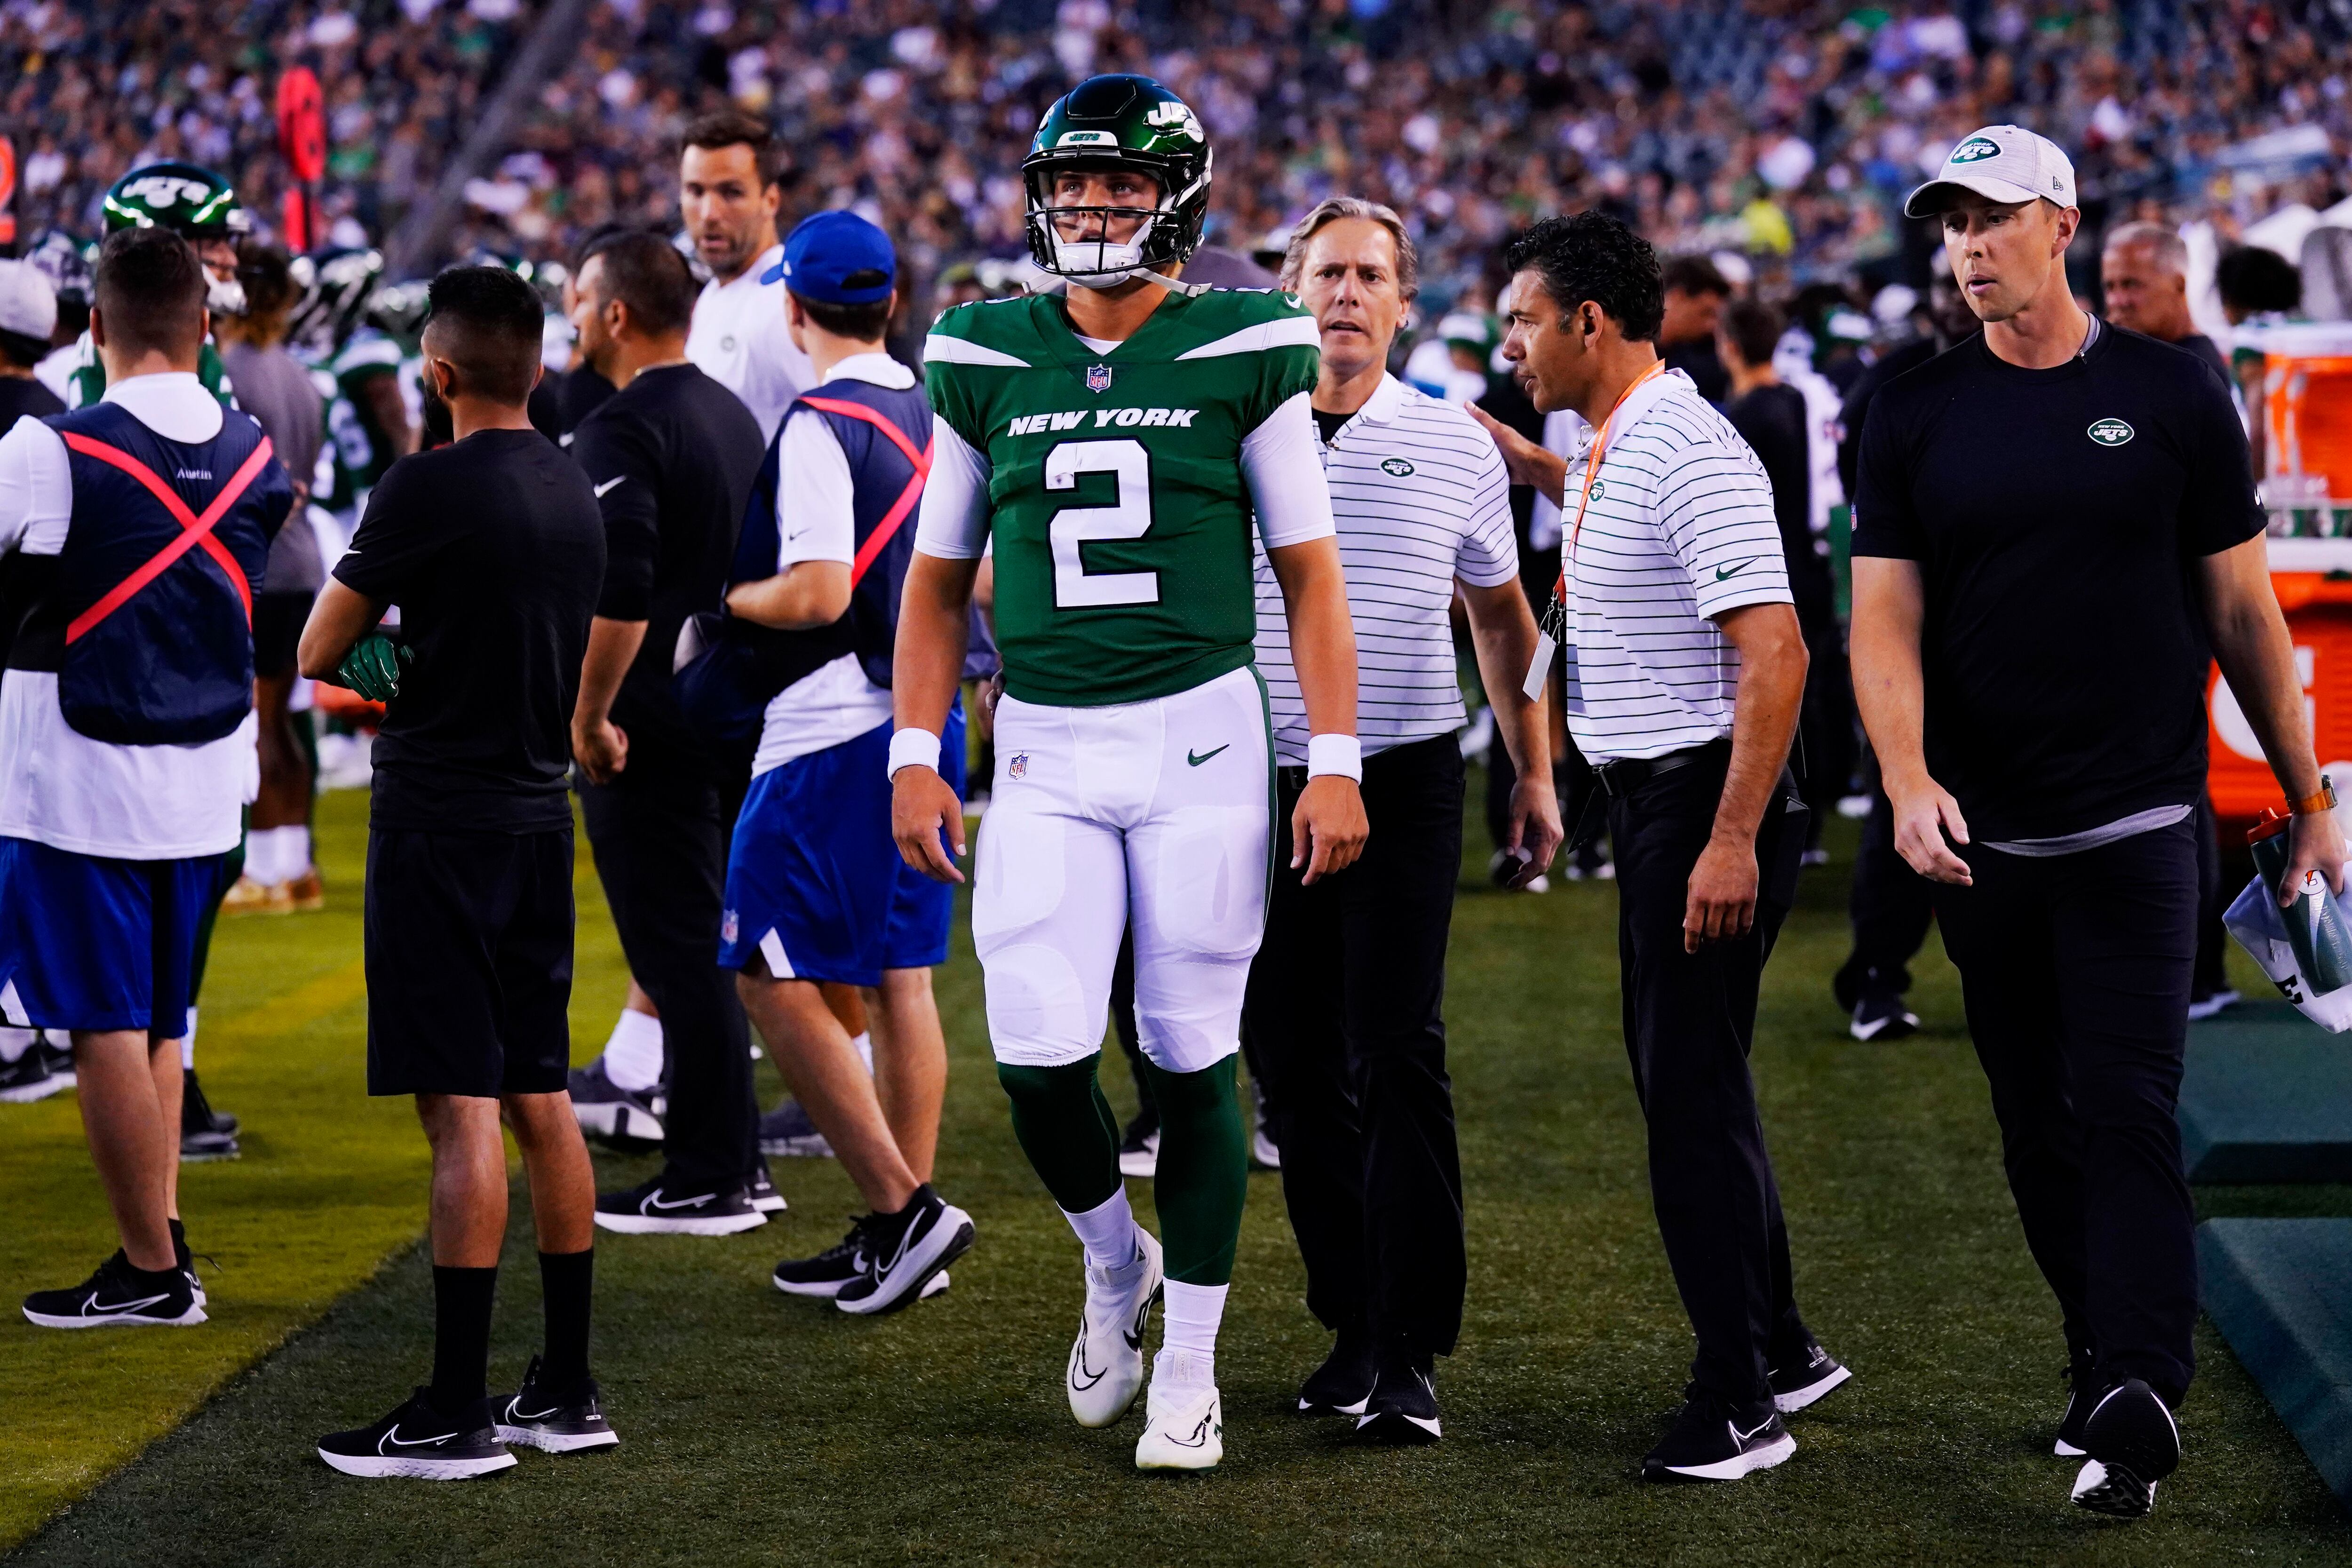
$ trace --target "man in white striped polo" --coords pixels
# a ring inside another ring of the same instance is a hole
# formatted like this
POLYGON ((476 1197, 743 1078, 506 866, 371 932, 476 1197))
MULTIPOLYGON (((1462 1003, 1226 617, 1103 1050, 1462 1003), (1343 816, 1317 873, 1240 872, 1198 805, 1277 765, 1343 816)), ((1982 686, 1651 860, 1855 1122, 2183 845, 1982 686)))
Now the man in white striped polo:
MULTIPOLYGON (((1465 722, 1448 612, 1458 590, 1465 601, 1500 736, 1518 769, 1510 810, 1522 880, 1548 867, 1562 837, 1542 710, 1519 689, 1538 637, 1519 579, 1505 467, 1492 442, 1464 411, 1411 388, 1384 371, 1392 339, 1418 285, 1415 252, 1400 217, 1388 207, 1344 196, 1323 202, 1294 228, 1281 279, 1316 316, 1322 354, 1311 406, 1319 432, 1358 649, 1362 798, 1372 829, 1362 858, 1345 872, 1306 886, 1298 869, 1276 869, 1264 942, 1252 969, 1243 1024, 1265 1074, 1289 1214, 1307 1270, 1309 1310, 1337 1335, 1333 1352, 1299 1390, 1300 1412, 1352 1415, 1364 1441, 1429 1443, 1440 1436, 1433 1358, 1451 1352, 1460 1328, 1466 1279, 1461 1182, 1441 1010, 1447 934, 1462 851, 1464 765, 1455 734, 1465 722)), ((1256 568, 1256 663, 1267 685, 1285 816, 1306 787, 1309 723, 1292 658, 1282 590, 1262 548, 1256 568)))
POLYGON ((1762 963, 1792 900, 1806 819, 1787 766, 1808 660, 1787 580, 1769 480, 1752 451, 1681 373, 1666 371, 1654 348, 1663 306, 1659 265, 1651 247, 1615 218, 1591 212, 1539 222, 1510 246, 1511 323, 1504 352, 1538 410, 1575 409, 1595 434, 1580 461, 1569 461, 1490 423, 1517 478, 1563 505, 1569 726, 1606 795, 1617 872, 1624 1031, 1649 1132, 1649 1173, 1663 1240, 1698 1343, 1685 1407, 1643 1467, 1654 1480, 1731 1480, 1784 1461, 1796 1447, 1780 1420, 1849 1377, 1808 1331, 1793 1301, 1788 1240, 1748 1067, 1762 963))

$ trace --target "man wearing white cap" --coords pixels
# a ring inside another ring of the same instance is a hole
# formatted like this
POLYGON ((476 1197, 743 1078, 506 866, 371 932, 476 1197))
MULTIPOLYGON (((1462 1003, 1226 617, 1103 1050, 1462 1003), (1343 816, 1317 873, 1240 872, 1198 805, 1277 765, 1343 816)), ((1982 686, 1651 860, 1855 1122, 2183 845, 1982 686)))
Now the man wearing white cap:
POLYGON ((1955 281, 1986 331, 1889 384, 1872 405, 1862 439, 1854 555, 1853 653, 1856 694, 1893 808, 1896 848, 1936 886, 1936 901, 2003 1137, 2006 1169, 2030 1248, 2062 1305, 2073 1394, 2053 1451, 2084 1458, 2073 1500, 2096 1511, 2138 1518, 2180 1458, 2173 1415, 2191 1380, 2197 1296, 2192 1223, 2176 1116, 2195 938, 2198 882, 2192 815, 2206 776, 2204 682, 2209 647, 2258 735, 2292 808, 2290 883, 2315 871, 2339 888, 2346 852, 2313 752, 2289 639, 2271 587, 2244 437, 2221 382, 2189 353, 2085 315, 2069 292, 2063 258, 2080 224, 2072 164, 2053 143, 2015 126, 1990 126, 1966 138, 1906 205, 1910 216, 1939 218, 1955 281))
POLYGON ((24 416, 40 417, 66 411, 62 400, 34 376, 34 367, 47 354, 57 316, 56 296, 48 280, 27 261, 0 259, 0 435, 24 416))

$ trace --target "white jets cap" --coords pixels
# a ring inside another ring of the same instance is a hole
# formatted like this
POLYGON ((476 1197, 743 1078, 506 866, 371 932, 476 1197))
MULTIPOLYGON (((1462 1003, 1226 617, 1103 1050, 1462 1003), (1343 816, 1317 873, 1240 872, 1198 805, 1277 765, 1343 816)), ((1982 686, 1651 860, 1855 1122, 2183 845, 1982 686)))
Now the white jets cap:
POLYGON ((22 260, 0 260, 0 330, 45 342, 52 335, 57 317, 55 293, 47 279, 29 263, 22 260))
POLYGON ((2062 207, 2077 206, 2074 173, 2070 159, 2053 142, 2017 125, 1984 126, 1961 141, 1948 155, 1937 178, 1912 191, 1904 206, 1906 217, 1936 216, 1949 204, 1951 187, 1960 187, 1999 203, 2021 203, 2042 197, 2062 207))

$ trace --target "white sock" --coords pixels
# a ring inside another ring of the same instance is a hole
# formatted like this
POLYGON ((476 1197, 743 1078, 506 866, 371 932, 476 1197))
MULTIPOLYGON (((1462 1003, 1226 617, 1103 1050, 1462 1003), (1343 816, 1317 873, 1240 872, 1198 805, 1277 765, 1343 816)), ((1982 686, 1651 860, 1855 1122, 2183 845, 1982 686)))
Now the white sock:
POLYGON ((37 1031, 31 1028, 0 1026, 0 1064, 13 1064, 21 1059, 37 1039, 37 1031))
POLYGON ((197 1032, 198 1008, 192 1005, 187 1010, 185 1026, 181 1043, 181 1055, 184 1070, 193 1071, 194 1047, 197 1032))
POLYGON ((274 829, 251 829, 247 833, 242 877, 264 886, 269 886, 278 879, 275 876, 275 850, 274 829))
POLYGON ((1135 1235, 1136 1226, 1123 1184, 1108 1200, 1093 1209, 1081 1213, 1063 1212, 1084 1246, 1087 1264, 1100 1269, 1115 1269, 1133 1260, 1136 1251, 1135 1235))
POLYGON ((311 831, 308 826, 295 825, 278 829, 280 838, 279 865, 285 880, 301 876, 313 868, 311 837, 311 831))
POLYGON ((1163 1351, 1183 1351, 1197 1358, 1212 1378, 1217 1333, 1230 1286, 1194 1286, 1171 1279, 1165 1281, 1163 1302, 1163 1351))
POLYGON ((860 1032, 852 1039, 852 1044, 863 1062, 870 1077, 874 1070, 873 1048, 871 1032, 860 1032))
POLYGON ((616 1087, 634 1092, 650 1089, 659 1080, 663 1061, 663 1029, 659 1018, 625 1007, 621 1013, 603 1053, 606 1075, 616 1087))

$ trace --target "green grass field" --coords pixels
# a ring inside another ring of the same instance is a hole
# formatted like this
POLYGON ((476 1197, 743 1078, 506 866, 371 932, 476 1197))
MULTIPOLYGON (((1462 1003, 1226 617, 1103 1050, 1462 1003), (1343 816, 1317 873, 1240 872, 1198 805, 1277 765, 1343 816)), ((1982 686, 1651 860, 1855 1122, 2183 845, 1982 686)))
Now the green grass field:
MULTIPOLYGON (((1584 883, 1530 899, 1465 887, 1456 918, 1449 1011, 1469 1203, 1472 1285, 1462 1349, 1439 1368, 1448 1439, 1433 1450, 1363 1451, 1281 1410, 1326 1342, 1307 1313, 1276 1177, 1255 1176, 1221 1358, 1228 1459, 1209 1477, 1144 1479, 1130 1466, 1138 1419, 1090 1433, 1068 1420, 1058 1382, 1079 1294, 1075 1244, 1017 1152, 992 1074, 969 948, 940 977, 953 1062, 939 1184, 980 1224, 946 1297, 875 1321, 770 1290, 768 1267, 835 1239, 855 1197, 830 1162, 777 1162, 791 1213, 726 1241, 606 1237, 600 1245, 598 1365, 624 1447, 571 1461, 534 1454, 493 1480, 450 1488, 352 1481, 323 1468, 310 1438, 376 1416, 429 1372, 429 1277, 419 1253, 425 1150, 404 1104, 364 1099, 356 911, 363 800, 335 795, 321 813, 333 906, 325 915, 236 922, 220 939, 199 1057, 215 1099, 247 1120, 247 1157, 186 1173, 192 1239, 217 1258, 212 1325, 188 1333, 60 1335, 0 1323, 0 1542, 28 1563, 468 1563, 562 1553, 567 1562, 1729 1563, 2352 1563, 2352 1529, 2294 1443, 2210 1330, 2184 1421, 2189 1460, 2144 1524, 2100 1521, 2066 1506, 2070 1468, 2046 1453, 2061 1397, 2056 1317, 2021 1242, 1950 972, 1932 948, 1916 1000, 1930 1028, 1914 1042, 1871 1049, 1844 1039, 1825 981, 1844 950, 1844 859, 1815 874, 1769 972, 1756 1062, 1809 1318, 1857 1381, 1798 1423, 1791 1464, 1736 1489, 1643 1489, 1633 1475, 1676 1400, 1690 1347, 1648 1211, 1639 1126, 1618 1031, 1612 888, 1584 883)), ((0 1110, 0 1172, 16 1221, 0 1233, 0 1293, 72 1280, 110 1246, 70 1099, 0 1110)), ((585 877, 574 1028, 583 1058, 600 1044, 623 985, 611 929, 585 877)), ((525 1227, 509 1248, 492 1379, 515 1379, 537 1342, 538 1290, 525 1227)), ((2352 1212, 2352 1192, 2241 1189, 2201 1194, 2210 1212, 2352 1212)), ((638 1179, 649 1163, 599 1156, 609 1184, 638 1179)))

